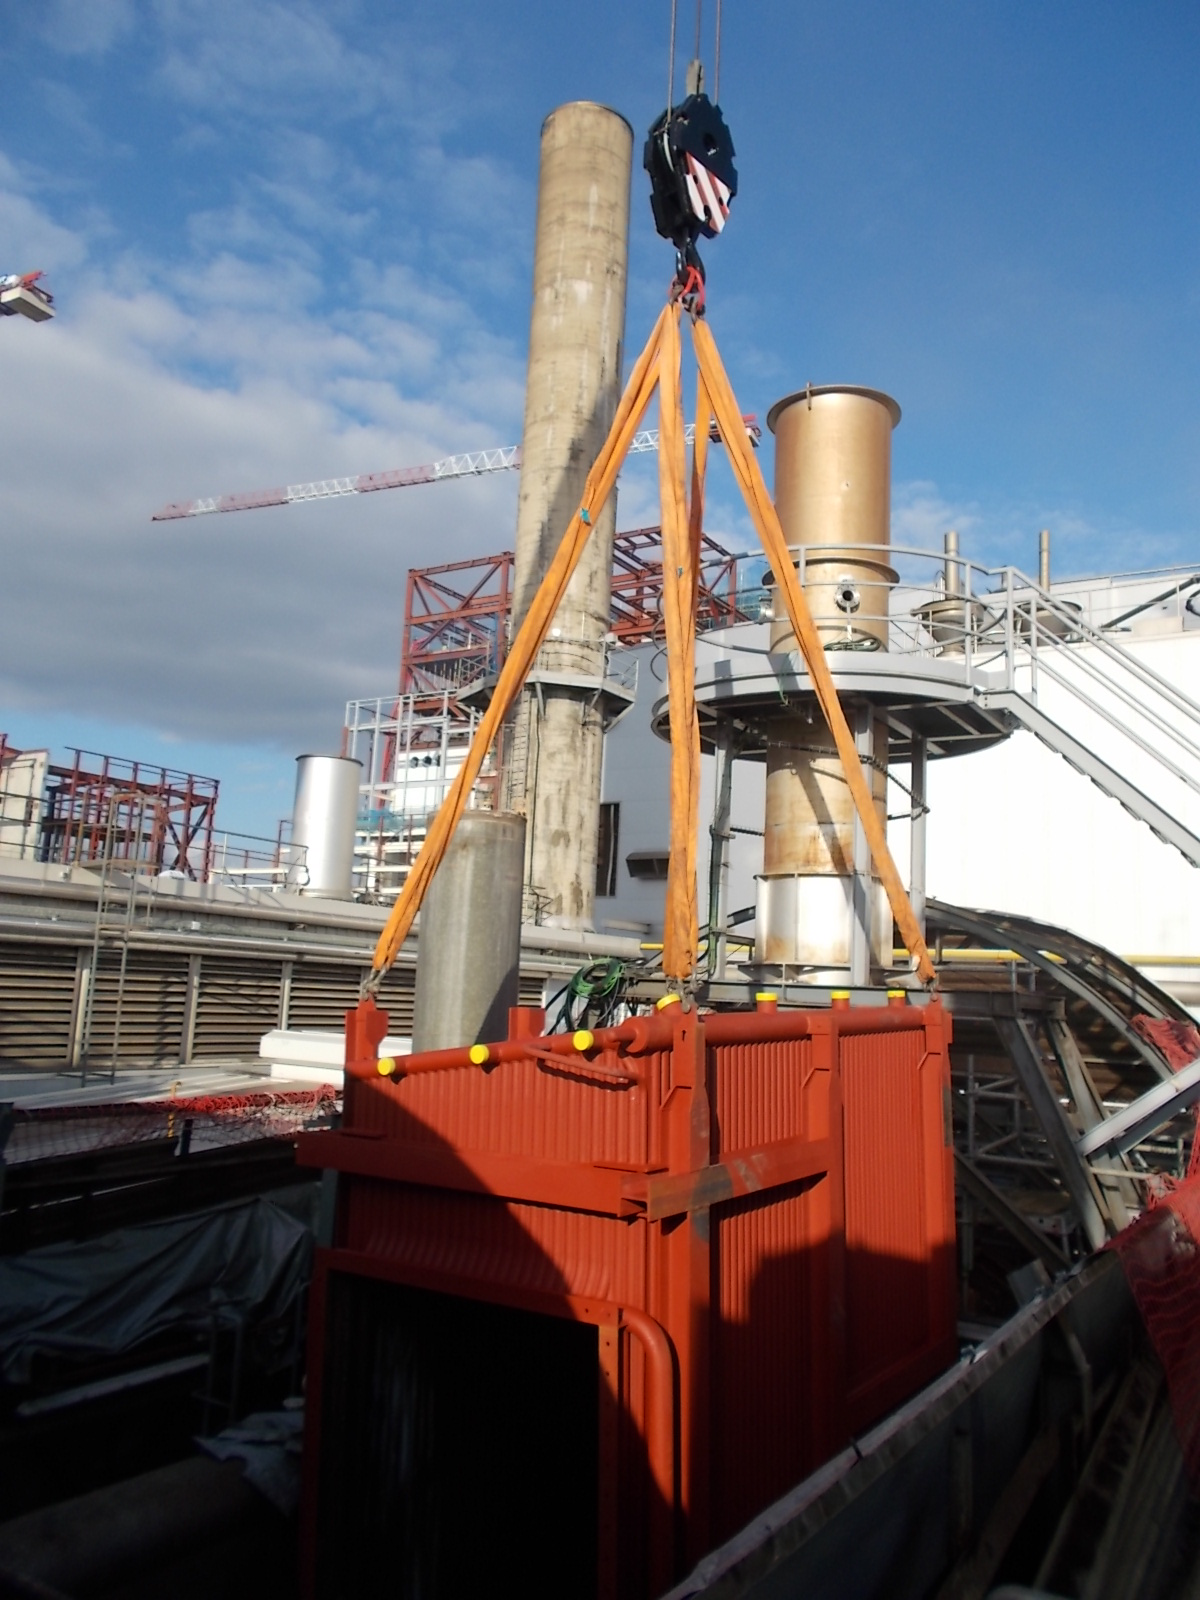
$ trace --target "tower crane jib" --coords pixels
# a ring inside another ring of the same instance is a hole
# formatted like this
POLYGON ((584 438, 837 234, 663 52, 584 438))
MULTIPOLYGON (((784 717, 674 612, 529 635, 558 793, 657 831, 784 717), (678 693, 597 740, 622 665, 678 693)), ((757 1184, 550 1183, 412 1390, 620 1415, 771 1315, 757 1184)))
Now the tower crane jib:
MULTIPOLYGON (((414 486, 450 479, 521 468, 520 447, 515 445, 449 456, 433 463, 370 474, 325 479, 274 488, 167 504, 152 516, 153 521, 173 520, 214 513, 250 510, 414 486)), ((646 430, 635 435, 629 453, 648 453, 658 451, 658 430, 646 430)), ((753 413, 741 417, 749 438, 756 446, 762 433, 753 413)), ((686 438, 691 441, 694 425, 689 425, 686 438)))

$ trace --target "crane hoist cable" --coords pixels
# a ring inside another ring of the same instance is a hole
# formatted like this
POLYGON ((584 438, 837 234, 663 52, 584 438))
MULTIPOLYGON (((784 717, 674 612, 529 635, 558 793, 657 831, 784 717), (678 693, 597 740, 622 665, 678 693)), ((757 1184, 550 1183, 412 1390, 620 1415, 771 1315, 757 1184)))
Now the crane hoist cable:
MULTIPOLYGON (((677 0, 672 0, 668 106, 649 129, 642 160, 651 182, 651 205, 657 232, 676 246, 676 271, 671 294, 693 315, 703 315, 705 300, 705 271, 696 246, 699 238, 713 239, 723 231, 738 186, 734 145, 720 108, 704 92, 704 77, 699 55, 701 35, 701 0, 697 2, 696 55, 688 67, 685 99, 673 105, 674 64, 677 0)), ((720 7, 718 3, 716 48, 718 64, 720 45, 720 7)))

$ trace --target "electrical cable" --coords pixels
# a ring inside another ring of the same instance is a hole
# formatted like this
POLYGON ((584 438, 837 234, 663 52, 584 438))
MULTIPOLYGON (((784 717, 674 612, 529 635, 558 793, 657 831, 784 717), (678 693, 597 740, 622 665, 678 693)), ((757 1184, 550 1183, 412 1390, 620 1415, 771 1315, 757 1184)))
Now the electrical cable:
POLYGON ((623 1004, 627 964, 618 958, 609 958, 591 963, 575 972, 562 992, 559 1012, 553 1023, 547 1022, 548 1032, 573 1032, 586 1026, 592 1029, 608 1026, 616 1020, 617 1009, 623 1004))
POLYGON ((715 103, 719 103, 722 9, 723 0, 716 0, 716 17, 715 38, 713 99, 715 103))

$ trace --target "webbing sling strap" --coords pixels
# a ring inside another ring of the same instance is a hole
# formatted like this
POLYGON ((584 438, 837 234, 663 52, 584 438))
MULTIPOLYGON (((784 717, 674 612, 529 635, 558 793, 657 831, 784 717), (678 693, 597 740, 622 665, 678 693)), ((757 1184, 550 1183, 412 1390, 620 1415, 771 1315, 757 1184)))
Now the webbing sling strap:
POLYGON ((674 985, 686 983, 694 974, 698 939, 696 864, 700 747, 694 688, 694 640, 709 417, 714 416, 740 489, 777 579, 816 697, 833 737, 871 856, 903 940, 924 982, 937 981, 933 964, 889 847, 777 514, 752 451, 733 392, 707 322, 692 319, 692 335, 699 371, 691 492, 688 497, 681 388, 680 306, 665 307, 630 377, 607 440, 588 476, 582 501, 520 627, 463 764, 434 819, 377 944, 366 992, 376 989, 400 949, 453 834, 487 754, 542 645, 595 520, 609 496, 649 401, 659 390, 664 616, 666 631, 671 759, 671 835, 664 932, 663 972, 674 985))
POLYGON ((375 990, 400 949, 447 848, 487 754, 542 645, 595 522, 607 500, 658 380, 657 364, 663 329, 672 314, 667 307, 661 314, 627 384, 605 444, 587 478, 581 507, 573 518, 520 627, 501 670, 490 703, 476 730, 465 760, 434 819, 378 941, 366 990, 375 990))
POLYGON ((693 323, 693 341, 700 372, 708 388, 719 428, 740 488, 785 601, 786 608, 820 707, 834 738, 841 764, 876 870, 883 885, 900 934, 924 982, 933 983, 937 976, 919 925, 887 843, 885 828, 876 810, 854 740, 841 707, 822 644, 797 575, 777 513, 742 427, 731 387, 707 322, 693 323))

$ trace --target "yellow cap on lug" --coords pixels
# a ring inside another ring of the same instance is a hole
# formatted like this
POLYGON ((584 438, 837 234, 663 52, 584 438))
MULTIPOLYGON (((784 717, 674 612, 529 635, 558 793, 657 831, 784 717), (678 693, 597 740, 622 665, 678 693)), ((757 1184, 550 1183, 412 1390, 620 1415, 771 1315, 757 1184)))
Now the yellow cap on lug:
POLYGON ((581 1029, 574 1032, 572 1039, 573 1048, 577 1051, 583 1053, 593 1048, 595 1044, 594 1032, 586 1029, 581 1029))
POLYGON ((490 1059, 490 1051, 488 1045, 481 1043, 476 1043, 470 1047, 468 1054, 470 1062, 474 1065, 479 1066, 486 1065, 490 1059))
POLYGON ((396 1062, 394 1058, 385 1056, 377 1059, 377 1070, 380 1075, 385 1077, 392 1076, 396 1069, 396 1062))

